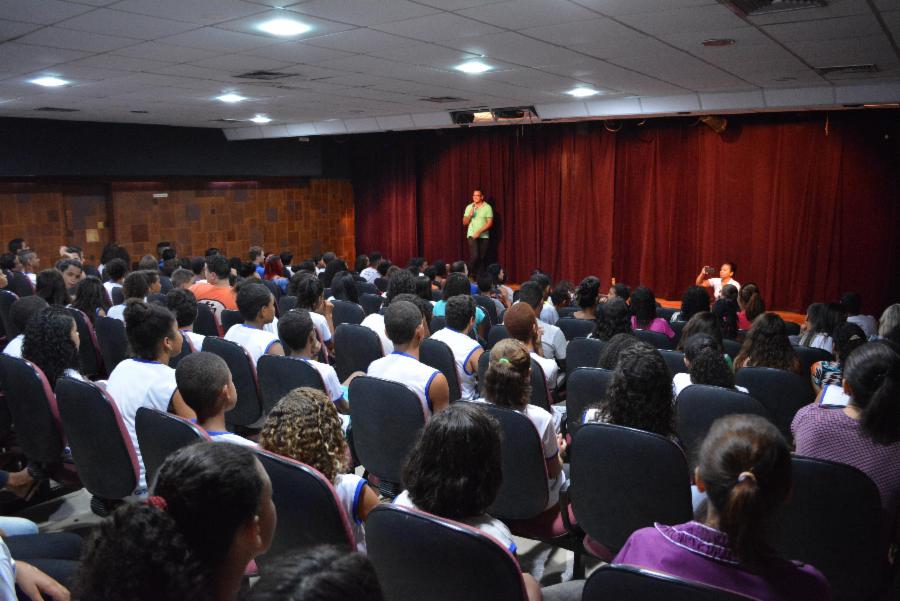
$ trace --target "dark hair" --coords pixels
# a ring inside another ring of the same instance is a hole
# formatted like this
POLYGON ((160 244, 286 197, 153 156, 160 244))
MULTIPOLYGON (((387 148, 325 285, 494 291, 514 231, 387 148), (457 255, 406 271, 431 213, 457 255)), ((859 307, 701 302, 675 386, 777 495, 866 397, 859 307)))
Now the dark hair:
POLYGON ((687 322, 682 330, 681 336, 676 350, 684 350, 684 346, 689 338, 697 334, 703 333, 709 335, 716 341, 719 346, 720 351, 724 353, 723 339, 721 321, 709 311, 702 311, 697 313, 687 322))
POLYGON ((637 287, 632 293, 631 298, 631 308, 636 321, 636 325, 638 329, 643 329, 650 326, 653 320, 657 318, 656 301, 653 292, 648 287, 637 287))
POLYGON ((322 276, 323 284, 327 287, 331 287, 334 276, 340 272, 348 271, 347 264, 342 260, 338 259, 334 259, 327 263, 322 276))
POLYGON ((840 303, 847 315, 856 315, 860 314, 862 301, 860 294, 856 292, 851 291, 845 293, 841 296, 840 303))
MULTIPOLYGON (((178 260, 174 258, 170 258, 163 261, 158 271, 163 275, 171 278, 172 274, 180 267, 178 260)), ((170 252, 170 248, 163 252, 170 252)))
POLYGON ((356 257, 354 268, 354 272, 358 273, 364 270, 369 264, 369 258, 366 254, 361 254, 356 257))
POLYGON ((477 275, 476 279, 476 283, 479 293, 489 293, 492 289, 494 285, 493 278, 488 272, 482 272, 477 275))
POLYGON ((208 258, 209 257, 223 255, 221 249, 217 247, 209 247, 204 251, 203 256, 208 258))
POLYGON ((619 333, 612 337, 603 348, 599 357, 597 367, 611 371, 615 368, 618 362, 620 354, 625 350, 641 342, 633 333, 619 333))
POLYGON ((757 563, 772 553, 766 541, 766 521, 787 497, 791 487, 792 475, 790 449, 776 426, 763 417, 754 415, 730 415, 714 421, 700 448, 698 469, 710 502, 719 516, 718 528, 728 536, 729 545, 744 563, 757 563))
POLYGON ((342 271, 334 276, 331 283, 331 290, 332 296, 336 299, 351 302, 357 304, 359 303, 359 296, 355 281, 353 274, 347 271, 342 271))
POLYGON ((146 504, 124 504, 105 522, 86 544, 75 594, 84 601, 104 601, 111 598, 126 601, 151 600, 180 601, 184 599, 212 601, 215 588, 214 574, 230 549, 238 530, 258 513, 264 484, 253 452, 243 446, 210 442, 201 442, 180 448, 166 459, 157 476, 154 493, 166 501, 166 510, 146 504))
POLYGON ((64 374, 65 370, 70 368, 78 370, 78 348, 71 339, 71 332, 75 323, 74 319, 63 307, 51 306, 42 310, 29 320, 25 328, 22 349, 22 357, 32 362, 43 371, 51 387, 55 389, 57 379, 64 374))
POLYGON ((592 309, 596 306, 600 292, 600 280, 594 276, 588 276, 581 281, 576 291, 575 298, 575 304, 582 309, 592 309))
POLYGON ((147 360, 156 360, 158 356, 158 349, 163 340, 171 334, 173 325, 177 323, 173 314, 166 308, 155 303, 147 303, 142 300, 134 299, 128 299, 125 304, 124 318, 130 350, 136 357, 147 360))
POLYGON ((190 261, 190 269, 195 276, 200 276, 203 274, 204 268, 206 265, 206 259, 203 257, 193 257, 190 261))
POLYGON ((602 311, 598 312, 595 322, 595 328, 593 334, 594 338, 604 341, 608 341, 618 334, 632 334, 632 330, 627 303, 616 297, 608 300, 603 306, 602 311))
POLYGON ((506 278, 505 271, 499 263, 492 263, 487 266, 486 271, 491 275, 494 285, 498 285, 503 284, 506 278), (500 279, 500 272, 504 270, 504 278, 500 279))
POLYGON ((527 304, 534 309, 540 307, 543 301, 543 291, 537 282, 528 280, 520 285, 518 300, 527 304))
POLYGON ((177 268, 172 272, 170 276, 171 282, 174 287, 179 287, 183 284, 189 282, 193 279, 194 275, 192 271, 187 269, 181 268, 177 268))
POLYGON ((752 323, 759 315, 764 314, 766 310, 757 285, 753 283, 747 283, 741 289, 739 295, 739 304, 742 308, 745 314, 745 319, 752 323))
POLYGON ((17 253, 21 250, 24 245, 24 238, 13 238, 8 244, 8 248, 11 253, 17 253))
POLYGON ((545 273, 538 270, 534 270, 536 271, 530 276, 530 280, 536 282, 541 288, 543 296, 545 290, 551 287, 552 281, 550 277, 545 273))
POLYGON ((227 259, 223 256, 217 254, 208 256, 206 260, 207 271, 216 275, 218 279, 222 280, 227 279, 231 272, 231 268, 227 259))
POLYGON ((109 309, 110 304, 107 298, 106 292, 100 279, 94 276, 87 276, 78 283, 75 288, 72 306, 82 311, 93 324, 97 316, 97 310, 101 309, 105 312, 109 309))
POLYGON ((556 285, 551 292, 550 299, 554 306, 558 306, 567 303, 571 300, 572 286, 571 282, 564 280, 560 280, 556 285))
POLYGON ((142 270, 141 273, 143 273, 148 285, 148 291, 151 286, 160 282, 159 272, 156 270, 142 270))
POLYGON ((392 265, 391 261, 385 259, 377 263, 376 269, 381 277, 385 277, 388 271, 392 265))
MULTIPOLYGON (((721 322, 721 330, 724 338, 734 339, 737 334, 738 317, 739 307, 737 302, 723 293, 723 297, 717 300, 714 304, 711 311, 721 322)), ((729 284, 722 288, 731 287, 736 294, 736 288, 729 284)))
POLYGON ((427 275, 421 276, 414 276, 414 280, 416 287, 416 296, 430 302, 433 298, 432 291, 432 286, 431 281, 427 275))
POLYGON ((247 257, 250 262, 255 262, 257 258, 264 257, 264 252, 259 246, 253 246, 249 249, 247 257))
POLYGON ((282 315, 278 322, 278 334, 281 341, 288 351, 298 351, 304 348, 309 340, 310 335, 314 329, 314 324, 308 310, 304 309, 293 309, 282 315))
POLYGON ((679 320, 687 322, 697 313, 710 310, 709 294, 703 286, 692 285, 685 290, 682 296, 681 306, 679 320))
POLYGON ((531 357, 528 350, 522 342, 511 338, 505 338, 496 343, 490 352, 490 358, 484 384, 484 397, 495 405, 521 410, 527 406, 531 397, 530 375, 531 363, 531 357))
POLYGON ((394 297, 393 301, 402 301, 409 302, 418 308, 424 320, 429 324, 433 316, 433 306, 431 302, 425 300, 418 296, 410 294, 401 294, 394 297))
POLYGON ((300 272, 307 272, 310 274, 315 274, 316 267, 314 262, 310 260, 306 260, 301 262, 293 268, 293 273, 296 274, 300 272))
POLYGON ((436 259, 432 264, 434 271, 435 277, 445 278, 447 274, 447 265, 445 261, 441 259, 436 259))
POLYGON ((177 388, 186 404, 196 413, 198 422, 202 422, 217 415, 223 408, 225 403, 221 396, 222 389, 227 385, 231 376, 228 366, 222 358, 212 353, 206 352, 195 352, 189 354, 179 361, 175 373, 177 388))
POLYGON ((434 415, 428 422, 421 436, 409 455, 403 471, 403 481, 415 506, 422 510, 442 517, 458 520, 482 515, 496 498, 502 480, 500 426, 483 408, 467 403, 457 403, 434 415))
POLYGON ((668 368, 659 351, 646 343, 638 342, 620 353, 604 398, 600 404, 601 411, 609 423, 640 429, 668 437, 674 435, 674 408, 672 400, 672 382, 668 368))
POLYGON ((105 263, 104 272, 109 276, 110 280, 115 282, 125 277, 128 271, 128 266, 124 260, 120 258, 113 258, 107 263, 105 263))
POLYGON ((376 267, 383 257, 379 251, 370 251, 367 256, 369 261, 369 266, 376 267))
POLYGON ((239 258, 236 262, 234 259, 229 261, 230 267, 236 271, 239 278, 244 279, 250 278, 257 279, 255 276, 257 273, 256 264, 251 261, 240 261, 239 258))
POLYGON ((631 290, 627 285, 620 283, 616 283, 611 287, 615 294, 616 298, 620 298, 624 301, 628 301, 631 295, 631 290))
POLYGON ((406 344, 412 341, 419 326, 423 321, 423 316, 420 310, 411 302, 395 299, 385 310, 384 316, 385 330, 387 337, 396 345, 406 344))
POLYGON ((415 295, 416 291, 416 286, 414 276, 408 270, 402 269, 393 273, 388 280, 387 290, 385 295, 388 303, 397 295, 406 293, 415 295))
POLYGON ((150 270, 158 270, 159 265, 157 259, 152 255, 145 255, 140 258, 138 264, 139 269, 147 271, 150 270))
POLYGON ((447 301, 454 296, 459 295, 471 295, 471 286, 467 277, 461 273, 455 272, 450 274, 449 274, 445 281, 443 292, 443 300, 447 301))
POLYGON ((177 253, 175 249, 170 247, 167 247, 158 252, 160 255, 160 259, 164 265, 169 262, 174 260, 177 264, 177 253))
POLYGON ((865 333, 859 325, 849 322, 845 322, 837 327, 834 333, 833 344, 833 353, 837 361, 841 363, 846 360, 850 353, 867 342, 867 338, 865 333))
POLYGON ((458 295, 447 301, 445 310, 446 326, 451 329, 462 333, 468 326, 471 320, 475 318, 476 310, 476 302, 470 295, 458 295))
POLYGON ((68 304, 69 298, 64 279, 61 272, 54 268, 43 270, 37 274, 36 278, 35 295, 45 299, 49 305, 64 306, 68 304))
POLYGON ((249 601, 372 601, 384 601, 377 575, 371 563, 366 556, 359 553, 347 553, 346 549, 323 545, 288 554, 262 566, 260 580, 251 590, 249 601))
POLYGON ((16 255, 13 253, 3 253, 0 257, 0 268, 8 271, 12 271, 14 269, 16 261, 16 255))
POLYGON ((257 319, 261 310, 270 304, 273 298, 272 294, 266 286, 259 282, 254 280, 248 280, 240 284, 237 288, 236 301, 240 314, 245 321, 252 321, 257 319))
POLYGON ((284 266, 289 266, 292 262, 294 256, 293 252, 289 251, 282 251, 278 255, 284 266))
POLYGON ((461 273, 465 274, 467 267, 465 261, 459 260, 452 263, 450 267, 450 273, 461 273))
POLYGON ((739 369, 745 366, 768 367, 790 371, 799 371, 799 362, 788 337, 784 322, 780 316, 774 313, 768 312, 756 318, 750 329, 738 355, 735 359, 735 368, 739 369))
POLYGON ((189 290, 178 288, 174 288, 166 294, 166 306, 175 316, 179 328, 183 328, 192 325, 196 318, 198 312, 196 296, 189 290))
POLYGON ((68 268, 73 266, 77 268, 78 270, 83 272, 84 268, 82 262, 77 259, 67 258, 61 260, 56 263, 56 269, 61 273, 65 272, 68 268))
POLYGON ((863 345, 849 354, 843 366, 843 376, 851 391, 852 403, 861 409, 862 413, 860 423, 862 433, 876 443, 884 445, 900 442, 900 355, 889 343, 875 342, 863 345))
POLYGON ((143 300, 147 295, 149 291, 149 284, 144 271, 134 271, 128 274, 122 284, 122 291, 125 299, 139 299, 143 300))
POLYGON ((723 267, 725 265, 729 265, 730 269, 731 267, 732 274, 736 274, 737 268, 736 262, 728 261, 727 260, 722 263, 723 267))
POLYGON ((700 333, 693 336, 686 342, 684 354, 690 365, 690 379, 693 384, 702 384, 733 389, 735 384, 733 371, 726 361, 717 343, 710 335, 700 333))
POLYGON ((288 289, 288 294, 297 298, 297 307, 307 309, 311 311, 314 310, 324 295, 324 286, 320 279, 308 272, 299 272, 291 277, 288 289))
POLYGON ((13 324, 20 333, 24 333, 31 318, 49 306, 46 300, 34 295, 18 298, 12 304, 10 308, 10 318, 13 324))
POLYGON ((838 303, 813 303, 808 307, 807 314, 808 328, 800 337, 799 343, 804 346, 809 346, 818 334, 824 334, 832 338, 835 330, 838 326, 846 321, 846 316, 843 306, 838 303))

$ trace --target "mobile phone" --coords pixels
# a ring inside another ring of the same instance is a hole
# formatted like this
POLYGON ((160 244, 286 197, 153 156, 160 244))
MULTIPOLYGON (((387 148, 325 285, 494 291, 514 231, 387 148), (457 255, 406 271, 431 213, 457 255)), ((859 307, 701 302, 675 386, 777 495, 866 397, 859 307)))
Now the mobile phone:
POLYGON ((713 267, 709 266, 705 266, 704 268, 704 272, 708 275, 712 275, 715 273, 715 269, 713 267))

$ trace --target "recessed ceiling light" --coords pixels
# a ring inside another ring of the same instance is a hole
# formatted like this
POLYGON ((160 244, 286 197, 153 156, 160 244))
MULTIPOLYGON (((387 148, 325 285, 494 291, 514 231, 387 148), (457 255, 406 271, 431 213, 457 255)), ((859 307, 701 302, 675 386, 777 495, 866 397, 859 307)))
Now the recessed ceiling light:
POLYGON ((250 119, 250 121, 255 123, 258 124, 266 124, 272 121, 272 119, 263 115, 257 115, 250 119))
POLYGON ((247 98, 235 93, 226 93, 215 98, 222 102, 231 103, 235 103, 240 102, 247 99, 247 98))
POLYGON ((68 85, 70 82, 66 80, 56 77, 52 76, 45 76, 30 80, 30 83, 46 87, 59 87, 68 85))
POLYGON ((469 61, 453 67, 457 70, 465 73, 474 74, 479 74, 491 70, 492 67, 480 61, 469 61))
POLYGON ((581 98, 593 96, 602 93, 597 90, 591 88, 581 87, 577 87, 570 90, 565 93, 577 98, 581 98))
POLYGON ((735 40, 722 38, 723 39, 708 39, 703 41, 702 44, 707 47, 718 47, 729 46, 735 44, 735 40))
POLYGON ((262 23, 257 26, 259 30, 272 35, 283 37, 287 37, 299 35, 307 32, 311 30, 311 26, 296 20, 285 18, 276 18, 262 23))

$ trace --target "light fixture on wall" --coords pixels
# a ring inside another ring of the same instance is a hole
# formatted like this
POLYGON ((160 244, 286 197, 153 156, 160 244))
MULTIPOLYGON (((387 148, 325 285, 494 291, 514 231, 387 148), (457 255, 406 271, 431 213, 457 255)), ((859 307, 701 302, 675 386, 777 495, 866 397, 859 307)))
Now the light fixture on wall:
POLYGON ((714 115, 708 115, 699 117, 699 121, 705 124, 718 134, 721 134, 725 132, 727 128, 728 122, 725 117, 714 115))

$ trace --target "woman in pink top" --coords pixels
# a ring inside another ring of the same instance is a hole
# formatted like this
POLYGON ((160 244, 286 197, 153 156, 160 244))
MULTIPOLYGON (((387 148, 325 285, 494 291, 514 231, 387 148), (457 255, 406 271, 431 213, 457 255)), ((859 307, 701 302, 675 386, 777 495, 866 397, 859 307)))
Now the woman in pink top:
POLYGON ((646 287, 639 287, 631 294, 632 322, 632 328, 652 331, 662 333, 672 340, 676 335, 665 319, 657 317, 656 302, 653 291, 646 287))

